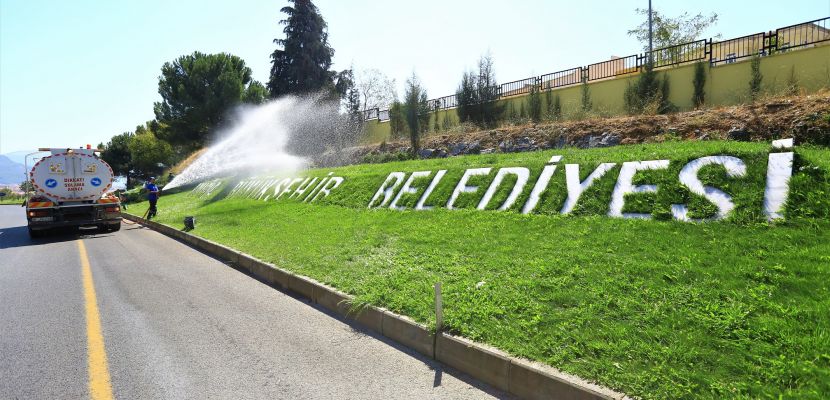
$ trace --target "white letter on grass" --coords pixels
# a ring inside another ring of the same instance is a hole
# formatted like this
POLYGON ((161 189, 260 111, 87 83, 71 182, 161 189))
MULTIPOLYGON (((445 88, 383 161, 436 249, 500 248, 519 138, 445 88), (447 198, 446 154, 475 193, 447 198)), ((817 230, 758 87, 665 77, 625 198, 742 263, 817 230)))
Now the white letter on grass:
POLYGON ((617 164, 614 163, 601 163, 584 181, 580 182, 579 173, 579 164, 566 164, 565 167, 566 180, 568 196, 561 210, 561 214, 569 214, 574 208, 582 194, 594 183, 594 181, 600 178, 617 164))
MULTIPOLYGON (((735 157, 727 156, 709 156, 694 160, 686 164, 679 173, 679 181, 689 189, 693 193, 702 196, 715 205, 718 209, 718 214, 712 219, 723 219, 734 209, 734 205, 730 196, 724 192, 716 188, 709 186, 704 186, 698 177, 699 170, 705 166, 715 164, 724 166, 726 170, 726 175, 731 178, 744 176, 746 173, 746 167, 742 160, 735 157)), ((688 215, 688 207, 684 204, 672 204, 672 213, 675 219, 683 221, 690 221, 688 215)))
POLYGON ((310 188, 311 188, 318 179, 316 176, 312 178, 306 178, 295 190, 288 198, 300 197, 310 188))
POLYGON ((291 180, 283 190, 276 198, 277 199, 290 192, 291 192, 291 188, 295 183, 302 182, 304 178, 296 178, 292 180, 291 180))
POLYGON ((314 202, 322 193, 323 197, 327 197, 330 193, 330 191, 337 188, 344 180, 344 178, 334 176, 336 177, 331 177, 328 181, 309 202, 314 202))
POLYGON ((789 189, 789 182, 792 175, 793 156, 793 152, 785 153, 773 153, 769 154, 764 199, 764 207, 768 220, 783 218, 781 211, 788 195, 789 189))
POLYGON ((390 204, 389 209, 403 210, 407 207, 398 207, 397 204, 403 194, 413 194, 417 193, 418 188, 414 188, 411 186, 415 179, 424 177, 428 177, 431 173, 431 171, 416 171, 411 174, 404 184, 404 185, 390 204))
POLYGON ((389 201, 394 193, 395 189, 399 186, 405 177, 405 173, 401 172, 391 172, 370 201, 368 208, 372 208, 376 200, 383 194, 384 196, 382 201, 377 207, 382 207, 386 205, 389 201), (392 180, 395 184, 389 185, 392 180))
POLYGON ((477 186, 468 186, 466 185, 470 177, 475 176, 488 175, 492 168, 475 168, 473 169, 467 169, 455 188, 445 208, 452 210, 457 197, 462 193, 473 193, 477 191, 479 187, 477 186))
POLYGON ((447 170, 439 170, 436 175, 432 180, 427 188, 420 198, 415 207, 415 210, 429 210, 433 208, 433 206, 426 206, 424 205, 433 191, 445 174, 446 174, 447 170))
POLYGON ((522 209, 521 214, 527 214, 533 211, 539 202, 541 195, 547 187, 552 176, 556 169, 557 165, 546 165, 543 169, 532 190, 528 199, 522 209))
POLYGON ((529 178, 529 169, 522 167, 500 168, 496 176, 476 208, 479 210, 484 210, 487 206, 497 190, 506 175, 512 174, 517 176, 517 180, 511 192, 506 200, 498 209, 499 211, 503 211, 511 207, 521 193, 529 178))
POLYGON ((618 179, 613 192, 608 215, 612 217, 635 218, 647 219, 651 218, 651 214, 633 213, 623 213, 622 210, 624 206, 624 195, 631 193, 648 193, 657 191, 657 185, 633 185, 632 180, 637 171, 665 169, 669 167, 669 160, 652 160, 648 161, 625 162, 622 166, 618 179))

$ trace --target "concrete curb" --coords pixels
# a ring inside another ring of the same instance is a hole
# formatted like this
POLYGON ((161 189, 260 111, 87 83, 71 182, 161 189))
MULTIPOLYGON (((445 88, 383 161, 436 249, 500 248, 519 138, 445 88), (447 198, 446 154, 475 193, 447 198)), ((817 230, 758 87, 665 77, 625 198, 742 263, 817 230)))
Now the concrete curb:
POLYGON ((419 324, 406 317, 377 307, 369 306, 356 311, 351 309, 352 297, 307 277, 298 275, 225 246, 171 227, 128 214, 121 214, 126 219, 141 224, 168 236, 175 238, 219 259, 226 261, 275 287, 294 293, 325 309, 358 323, 366 328, 429 357, 437 360, 499 389, 526 399, 572 399, 577 400, 600 399, 629 399, 625 395, 561 372, 549 366, 513 357, 499 350, 462 338, 442 333, 436 335, 425 326, 419 324))

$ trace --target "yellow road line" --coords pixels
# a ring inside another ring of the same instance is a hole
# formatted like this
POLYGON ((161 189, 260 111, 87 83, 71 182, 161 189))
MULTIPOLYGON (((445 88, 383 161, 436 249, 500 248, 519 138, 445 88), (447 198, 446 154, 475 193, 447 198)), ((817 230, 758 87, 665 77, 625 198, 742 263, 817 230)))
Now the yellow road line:
POLYGON ((96 296, 90 265, 83 240, 78 240, 78 244, 82 269, 82 278, 85 302, 88 348, 88 374, 90 398, 94 400, 104 400, 113 399, 113 396, 108 365, 96 296))

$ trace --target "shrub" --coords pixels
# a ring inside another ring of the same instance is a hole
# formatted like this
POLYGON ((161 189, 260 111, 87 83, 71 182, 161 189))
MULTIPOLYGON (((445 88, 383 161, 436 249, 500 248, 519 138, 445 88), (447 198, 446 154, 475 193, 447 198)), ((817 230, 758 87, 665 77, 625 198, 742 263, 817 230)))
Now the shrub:
POLYGON ((694 90, 693 95, 692 102, 695 108, 699 108, 704 104, 705 100, 705 93, 706 71, 704 66, 705 62, 699 62, 695 64, 693 83, 694 90))
POLYGON ((534 122, 540 122, 542 118, 542 100, 540 90, 540 86, 535 84, 531 86, 530 93, 528 97, 528 115, 530 119, 534 122))
POLYGON ((799 94, 799 86, 797 78, 795 72, 794 66, 792 66, 785 91, 787 95, 793 96, 799 94))
POLYGON ((670 90, 668 76, 664 74, 662 81, 651 64, 647 64, 641 72, 638 78, 632 85, 630 82, 624 92, 624 102, 626 110, 630 114, 649 114, 658 113, 662 114, 676 111, 677 107, 669 101, 669 92, 670 90))
POLYGON ((448 113, 445 113, 444 116, 442 123, 442 130, 447 131, 452 128, 453 125, 448 113))
POLYGON ((590 95, 590 90, 587 83, 587 77, 583 76, 582 81, 582 86, 581 107, 582 111, 589 112, 592 108, 593 104, 590 95))
POLYGON ((749 88, 750 100, 755 101, 760 93, 763 76, 760 71, 760 56, 761 55, 757 54, 752 57, 751 64, 751 78, 749 82, 749 88))

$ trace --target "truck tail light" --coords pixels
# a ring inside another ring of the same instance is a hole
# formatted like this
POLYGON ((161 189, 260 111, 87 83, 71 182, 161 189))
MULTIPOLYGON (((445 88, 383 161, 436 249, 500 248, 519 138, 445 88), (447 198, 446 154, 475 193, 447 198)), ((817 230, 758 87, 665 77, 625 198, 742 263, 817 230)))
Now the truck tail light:
POLYGON ((48 216, 48 211, 29 211, 28 214, 29 217, 41 217, 48 216))
POLYGON ((120 212, 120 206, 110 206, 112 207, 107 207, 105 208, 105 212, 109 213, 113 213, 120 212))

